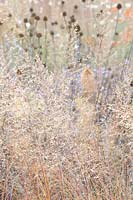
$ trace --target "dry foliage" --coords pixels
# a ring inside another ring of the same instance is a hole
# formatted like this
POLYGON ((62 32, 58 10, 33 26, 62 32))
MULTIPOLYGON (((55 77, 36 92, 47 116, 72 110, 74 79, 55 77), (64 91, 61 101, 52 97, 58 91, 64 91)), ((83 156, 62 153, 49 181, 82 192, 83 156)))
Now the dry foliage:
MULTIPOLYGON (((131 25, 132 9, 130 8, 126 9, 126 3, 123 2, 124 11, 120 12, 122 6, 116 1, 112 1, 112 7, 107 4, 99 4, 101 10, 97 9, 94 2, 86 1, 73 1, 74 5, 79 5, 78 10, 72 7, 69 11, 70 3, 65 2, 66 6, 60 3, 54 11, 54 7, 46 9, 49 15, 41 21, 42 14, 33 16, 33 11, 28 9, 32 7, 41 12, 40 6, 32 2, 32 6, 27 0, 22 3, 18 2, 15 6, 21 7, 15 14, 13 10, 14 6, 13 1, 7 1, 6 7, 2 7, 0 14, 0 26, 2 43, 0 45, 0 150, 0 200, 123 200, 132 200, 132 146, 133 120, 133 71, 131 53, 132 55, 132 44, 130 36, 128 39, 128 45, 121 41, 123 36, 127 38, 126 34, 130 35, 130 26, 124 29, 125 35, 121 35, 121 29, 119 33, 121 37, 117 40, 117 33, 114 37, 114 29, 118 28, 119 22, 125 16, 128 23, 131 25), (64 17, 57 22, 65 28, 60 28, 57 24, 51 25, 48 21, 53 22, 54 16, 58 16, 57 9, 64 17), (108 12, 111 12, 116 26, 104 23, 110 19, 108 12), (90 32, 86 30, 88 21, 84 19, 83 14, 88 17, 88 8, 90 18, 89 22, 90 32), (25 14, 24 22, 19 24, 18 17, 21 12, 25 14), (5 8, 9 8, 9 4, 12 17, 7 15, 9 11, 5 12, 5 8), (120 56, 121 49, 125 49, 124 58, 120 56), (7 17, 1 17, 3 12, 7 17), (84 34, 82 39, 81 27, 84 34), (66 16, 65 9, 69 10, 66 16), (71 16, 71 10, 74 14, 74 17, 71 16), (118 16, 114 14, 119 12, 118 16), (113 40, 109 40, 113 36, 113 40)), ((54 5, 57 3, 53 1, 54 5)))

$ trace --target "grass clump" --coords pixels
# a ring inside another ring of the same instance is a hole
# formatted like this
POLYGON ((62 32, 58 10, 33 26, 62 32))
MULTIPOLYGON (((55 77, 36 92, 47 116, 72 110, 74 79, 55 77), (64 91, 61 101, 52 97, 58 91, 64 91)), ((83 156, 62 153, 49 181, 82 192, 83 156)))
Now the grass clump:
POLYGON ((131 35, 131 15, 128 15, 130 3, 128 5, 123 2, 118 4, 103 3, 92 1, 61 1, 55 6, 52 1, 46 3, 46 7, 48 11, 42 12, 43 8, 40 4, 32 5, 27 1, 17 4, 18 8, 17 14, 14 11, 14 3, 9 0, 5 5, 1 3, 0 22, 0 56, 0 148, 0 200, 6 200, 10 199, 15 200, 19 199, 32 200, 44 199, 47 200, 115 200, 132 199, 132 153, 133 111, 133 96, 132 85, 133 79, 132 56, 132 42, 131 37, 126 38, 131 35), (18 15, 23 11, 24 16, 18 15))

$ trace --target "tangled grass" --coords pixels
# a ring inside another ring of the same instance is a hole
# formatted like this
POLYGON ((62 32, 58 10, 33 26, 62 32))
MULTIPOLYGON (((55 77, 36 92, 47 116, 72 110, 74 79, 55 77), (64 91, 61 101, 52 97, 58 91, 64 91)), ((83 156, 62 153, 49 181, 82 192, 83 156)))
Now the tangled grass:
MULTIPOLYGON (((95 3, 90 1, 74 2, 74 11, 69 10, 70 2, 62 1, 55 9, 54 16, 59 17, 57 12, 58 8, 63 18, 59 19, 57 23, 50 14, 43 16, 35 13, 35 6, 27 3, 27 7, 23 9, 25 16, 30 8, 30 14, 22 19, 23 23, 18 23, 17 14, 20 10, 15 14, 10 5, 15 6, 8 0, 7 3, 1 7, 7 18, 0 15, 0 30, 2 30, 0 37, 0 126, 0 200, 58 200, 115 200, 132 199, 132 147, 133 119, 133 87, 132 46, 132 42, 130 36, 127 41, 123 41, 123 35, 128 32, 129 37, 131 28, 131 13, 130 0, 128 4, 122 1, 122 4, 95 3), (86 30, 88 22, 81 17, 80 13, 87 15, 86 10, 90 9, 89 15, 91 20, 89 21, 90 33, 86 30), (103 27, 103 21, 108 21, 112 16, 113 26, 109 24, 103 27), (124 26, 124 28, 120 27, 121 19, 124 26), (108 15, 109 10, 114 14, 108 15), (102 30, 108 30, 107 34, 102 30), (120 55, 122 51, 124 55, 120 55)), ((38 12, 42 9, 38 6, 37 8, 38 12)))

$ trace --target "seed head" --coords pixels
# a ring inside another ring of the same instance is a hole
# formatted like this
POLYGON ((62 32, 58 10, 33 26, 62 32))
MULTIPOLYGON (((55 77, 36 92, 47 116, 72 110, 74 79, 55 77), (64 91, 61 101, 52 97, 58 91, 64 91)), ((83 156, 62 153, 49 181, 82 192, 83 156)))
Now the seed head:
POLYGON ((97 36, 98 37, 103 37, 103 34, 98 33, 97 36))
POLYGON ((65 3, 65 1, 61 1, 61 4, 64 5, 65 3))
POLYGON ((62 13, 63 17, 66 17, 67 16, 67 12, 65 11, 62 13))
POLYGON ((119 11, 122 7, 122 6, 119 2, 119 4, 117 4, 117 8, 119 11))
POLYGON ((10 12, 8 16, 10 19, 12 16, 12 14, 10 12))
POLYGON ((40 38, 42 37, 42 33, 36 33, 36 35, 39 39, 40 38))
POLYGON ((74 16, 73 14, 70 18, 71 22, 71 23, 75 23, 76 21, 75 17, 74 16))
POLYGON ((131 87, 133 87, 133 79, 130 84, 131 87))
POLYGON ((19 37, 22 38, 24 37, 24 34, 23 33, 19 33, 19 37))
POLYGON ((75 5, 74 8, 76 11, 78 9, 78 5, 75 5))
POLYGON ((21 75, 22 73, 20 69, 17 70, 17 75, 21 75))
POLYGON ((51 36, 54 36, 54 31, 50 31, 51 36))
POLYGON ((83 35, 83 32, 80 32, 80 37, 84 36, 83 35))
POLYGON ((38 22, 40 19, 40 17, 39 16, 35 16, 35 18, 38 22))
POLYGON ((80 32, 80 26, 77 24, 74 28, 76 33, 80 32))
POLYGON ((54 25, 58 25, 58 22, 56 21, 55 20, 54 25))
POLYGON ((43 63, 43 66, 46 67, 46 65, 47 64, 43 63))
POLYGON ((45 22, 49 20, 48 19, 47 16, 44 16, 43 18, 43 22, 44 20, 45 22))
POLYGON ((26 18, 24 18, 24 23, 27 23, 28 21, 28 19, 26 18))
POLYGON ((34 11, 33 8, 30 8, 30 12, 33 12, 34 11))

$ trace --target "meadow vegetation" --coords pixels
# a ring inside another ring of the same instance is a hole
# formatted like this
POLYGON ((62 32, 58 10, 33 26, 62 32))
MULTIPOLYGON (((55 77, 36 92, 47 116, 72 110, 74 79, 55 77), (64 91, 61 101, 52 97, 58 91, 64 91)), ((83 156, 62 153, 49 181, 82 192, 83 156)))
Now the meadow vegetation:
POLYGON ((0 200, 131 200, 133 192, 132 155, 133 109, 133 54, 132 50, 133 40, 133 13, 132 0, 63 0, 23 0, 23 1, 4 0, 0 2, 0 200))

